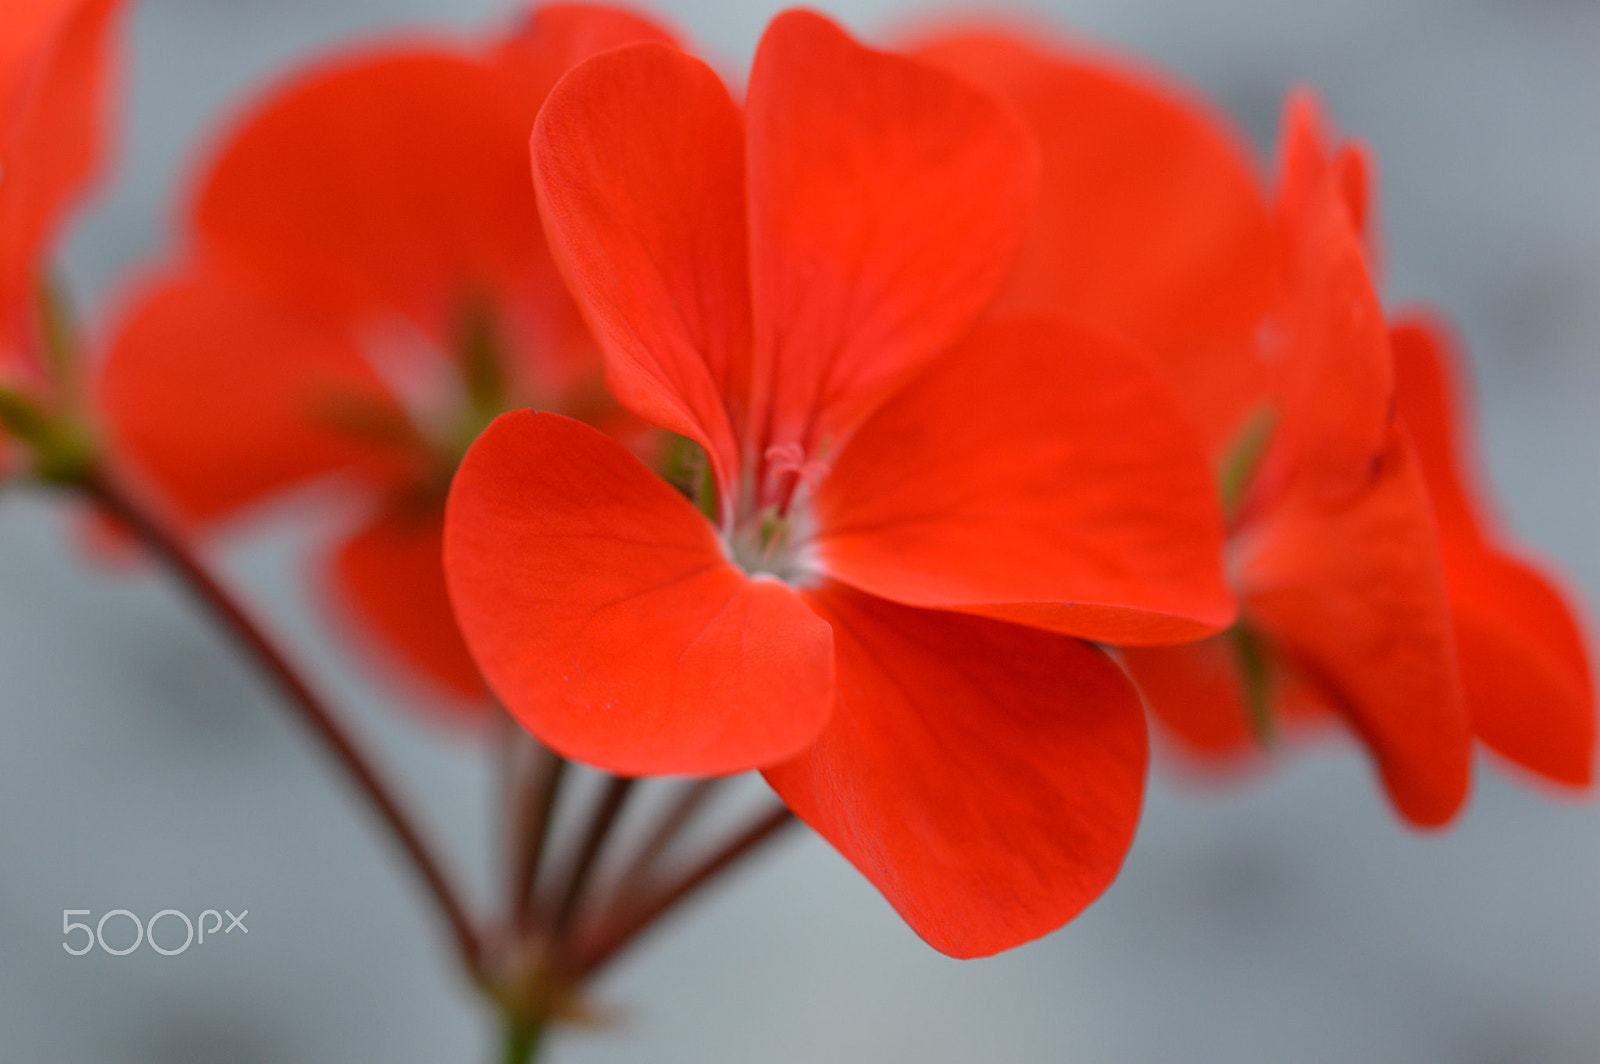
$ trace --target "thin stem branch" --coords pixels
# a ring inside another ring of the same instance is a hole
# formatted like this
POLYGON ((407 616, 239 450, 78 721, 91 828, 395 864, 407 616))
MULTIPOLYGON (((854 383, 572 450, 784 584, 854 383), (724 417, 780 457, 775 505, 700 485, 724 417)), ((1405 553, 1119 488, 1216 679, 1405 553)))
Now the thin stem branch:
MULTIPOLYGON (((492 724, 495 771, 492 784, 494 797, 501 806, 500 813, 505 824, 512 824, 515 813, 514 803, 518 795, 519 774, 526 759, 533 756, 534 748, 529 737, 518 725, 505 708, 496 702, 492 702, 492 724)), ((508 836, 507 861, 510 853, 508 836)))
POLYGON ((539 872, 560 790, 568 765, 566 759, 536 742, 532 756, 540 763, 525 769, 512 813, 517 819, 515 849, 512 861, 508 900, 512 928, 518 933, 525 933, 532 922, 534 896, 539 872))
POLYGON ((696 816, 714 792, 726 781, 726 777, 711 777, 686 782, 675 802, 662 814, 654 828, 624 873, 618 878, 615 895, 623 901, 635 894, 645 885, 657 862, 669 847, 696 816))
POLYGON ((462 964, 475 979, 481 977, 481 943, 456 889, 405 806, 344 725, 263 630, 210 571, 180 535, 167 528, 100 469, 91 469, 80 479, 83 489, 165 562, 276 683, 300 717, 333 756, 399 844, 450 929, 462 964))
POLYGON ((790 826, 800 822, 787 807, 779 806, 758 819, 701 863, 688 871, 646 903, 615 918, 608 927, 603 926, 592 945, 582 951, 577 959, 577 969, 581 977, 589 978, 621 950, 692 893, 790 826))
POLYGON ((558 939, 563 937, 581 901, 584 889, 612 828, 617 820, 634 786, 635 780, 627 777, 613 776, 607 783, 587 832, 581 842, 565 887, 559 897, 553 911, 552 928, 558 939))

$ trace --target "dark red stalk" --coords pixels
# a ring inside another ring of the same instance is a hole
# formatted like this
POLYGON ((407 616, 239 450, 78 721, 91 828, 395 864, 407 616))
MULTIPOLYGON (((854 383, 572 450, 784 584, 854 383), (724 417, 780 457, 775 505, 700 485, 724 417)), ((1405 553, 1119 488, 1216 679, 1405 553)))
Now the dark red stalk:
POLYGON ((607 783, 589 827, 580 843, 565 887, 557 899, 552 918, 552 930, 558 939, 563 938, 583 897, 583 892, 610 832, 617 820, 634 786, 635 779, 612 776, 607 783))
POLYGON ((615 894, 623 905, 646 884, 657 862, 679 835, 692 821, 716 789, 725 781, 725 777, 713 777, 685 782, 678 798, 666 809, 624 873, 618 879, 615 894))
POLYGON ((510 814, 514 819, 514 843, 508 899, 512 927, 517 934, 525 934, 532 925, 535 889, 561 785, 569 765, 566 759, 535 742, 532 757, 538 763, 525 767, 512 803, 510 814))
POLYGON ((399 798, 333 711, 181 537, 154 517, 99 468, 90 468, 77 480, 81 487, 167 564, 281 689, 291 706, 338 763, 399 844, 449 928, 463 967, 476 979, 482 979, 480 941, 458 893, 439 860, 399 798))
POLYGON ((674 907, 705 884, 779 834, 787 827, 800 821, 785 807, 779 806, 752 823, 726 844, 638 907, 619 913, 601 926, 592 943, 579 951, 576 961, 578 976, 588 978, 674 907))

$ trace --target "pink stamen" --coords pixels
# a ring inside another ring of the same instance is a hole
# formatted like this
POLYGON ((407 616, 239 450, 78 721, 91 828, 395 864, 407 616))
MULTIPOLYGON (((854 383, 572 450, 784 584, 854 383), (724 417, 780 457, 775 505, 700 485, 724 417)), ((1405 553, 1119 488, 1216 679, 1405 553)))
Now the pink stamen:
POLYGON ((816 459, 807 460, 802 445, 795 440, 769 447, 765 453, 768 474, 771 478, 793 473, 810 490, 814 490, 831 467, 826 462, 816 459))
POLYGON ((798 472, 805 460, 803 447, 796 440, 770 446, 764 456, 768 464, 770 473, 777 474, 788 472, 798 472))

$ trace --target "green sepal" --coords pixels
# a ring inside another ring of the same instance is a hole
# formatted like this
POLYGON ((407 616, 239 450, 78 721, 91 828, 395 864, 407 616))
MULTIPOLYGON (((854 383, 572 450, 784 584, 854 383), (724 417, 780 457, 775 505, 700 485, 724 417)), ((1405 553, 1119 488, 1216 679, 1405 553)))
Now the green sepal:
POLYGON ((29 448, 33 454, 32 473, 37 480, 55 484, 77 484, 83 481, 97 462, 97 450, 93 436, 84 425, 71 418, 52 416, 26 395, 12 389, 0 388, 0 425, 29 448))
POLYGON ((1259 636, 1242 621, 1229 629, 1225 636, 1234 654, 1242 682, 1247 721, 1258 744, 1263 747, 1272 747, 1276 741, 1276 730, 1271 707, 1271 679, 1267 648, 1259 636))
POLYGON ((1231 524, 1246 496, 1265 454, 1277 422, 1277 412, 1269 405, 1264 404, 1252 412, 1234 438, 1233 444, 1222 463, 1218 476, 1219 491, 1224 514, 1231 524))

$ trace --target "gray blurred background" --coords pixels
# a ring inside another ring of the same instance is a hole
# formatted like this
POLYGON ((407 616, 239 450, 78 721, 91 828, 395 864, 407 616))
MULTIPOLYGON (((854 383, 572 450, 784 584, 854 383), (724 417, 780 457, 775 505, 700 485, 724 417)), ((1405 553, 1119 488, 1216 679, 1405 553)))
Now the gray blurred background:
MULTIPOLYGON (((557 1039, 553 1064, 784 1064, 788 1062, 1458 1062, 1462 1064, 1591 1064, 1600 1059, 1600 809, 1546 793, 1485 761, 1470 809, 1448 833, 1423 838, 1398 826, 1353 750, 1325 747, 1242 789, 1198 787, 1158 763, 1143 828, 1120 880, 1085 916, 1058 934, 990 961, 952 962, 922 945, 861 878, 820 841, 797 834, 619 964, 600 990, 621 1018, 609 1031, 557 1039)), ((488 1018, 453 977, 438 930, 384 840, 266 687, 165 583, 86 567, 71 515, 58 501, 8 492, 0 507, 0 1063, 447 1062, 489 1060, 488 1018), (177 956, 66 956, 58 923, 62 909, 200 910, 249 908, 248 928, 177 956)), ((1437 302, 1460 322, 1476 363, 1487 464, 1513 528, 1600 600, 1600 4, 1590 0, 1063 0, 1038 6, 1065 27, 1154 59, 1211 94, 1264 145, 1287 85, 1315 84, 1342 128, 1371 142, 1380 165, 1388 295, 1437 302)), ((382 26, 487 26, 509 8, 498 0, 142 0, 128 28, 130 93, 119 176, 74 229, 64 260, 92 324, 129 268, 163 248, 176 186, 213 124, 287 61, 382 26)), ((236 578, 399 768, 483 896, 493 858, 490 780, 473 740, 382 709, 389 694, 340 662, 339 643, 291 573, 316 533, 288 519, 225 557, 236 578)), ((659 4, 697 43, 742 68, 773 5, 724 0, 659 4)), ((868 36, 916 15, 906 1, 822 5, 868 36)))

